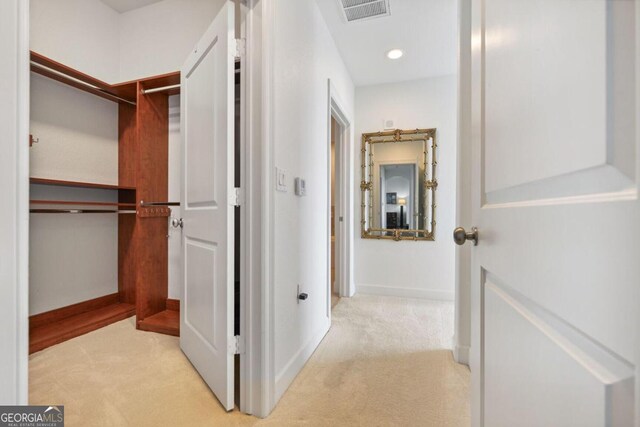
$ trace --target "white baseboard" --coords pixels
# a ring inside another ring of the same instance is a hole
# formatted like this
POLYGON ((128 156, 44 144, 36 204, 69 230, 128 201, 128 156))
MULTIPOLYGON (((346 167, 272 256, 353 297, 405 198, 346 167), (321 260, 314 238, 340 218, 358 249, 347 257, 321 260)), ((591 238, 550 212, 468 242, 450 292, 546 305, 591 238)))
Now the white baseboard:
POLYGON ((454 345, 453 352, 453 356, 455 361, 460 364, 467 365, 468 367, 469 363, 470 347, 466 346, 454 345))
POLYGON ((384 286, 361 284, 356 284, 356 293, 377 295, 402 297, 437 300, 454 301, 454 291, 447 291, 412 288, 405 288, 384 286))
POLYGON ((276 375, 275 386, 274 406, 277 403, 307 362, 322 340, 328 331, 330 326, 328 321, 317 333, 315 333, 307 343, 301 347, 280 372, 276 375))

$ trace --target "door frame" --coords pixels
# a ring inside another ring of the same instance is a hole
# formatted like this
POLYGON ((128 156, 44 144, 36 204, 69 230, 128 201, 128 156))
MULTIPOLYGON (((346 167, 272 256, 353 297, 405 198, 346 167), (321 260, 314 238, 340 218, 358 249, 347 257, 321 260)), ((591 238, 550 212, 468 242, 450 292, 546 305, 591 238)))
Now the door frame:
POLYGON ((273 408, 274 389, 271 366, 274 360, 272 352, 273 327, 271 322, 273 318, 272 299, 266 288, 269 283, 269 262, 272 252, 267 249, 271 242, 269 223, 271 219, 267 191, 271 185, 268 162, 271 140, 269 132, 271 110, 268 103, 270 99, 269 69, 268 39, 263 36, 269 28, 269 17, 272 13, 270 0, 235 0, 236 10, 240 17, 240 37, 243 41, 243 51, 240 56, 241 102, 241 122, 240 131, 241 157, 240 161, 241 173, 240 255, 241 259, 240 270, 240 333, 242 345, 240 357, 240 400, 239 408, 242 412, 259 417, 267 417, 273 408))
POLYGON ((340 178, 336 185, 336 219, 342 216, 343 220, 336 223, 336 279, 338 283, 339 297, 352 297, 355 293, 355 287, 353 279, 353 249, 354 245, 353 224, 353 202, 354 198, 352 185, 354 168, 353 161, 352 126, 353 120, 346 114, 339 93, 329 78, 328 80, 327 146, 327 183, 329 191, 327 193, 327 223, 328 227, 327 252, 328 260, 327 267, 328 287, 327 312, 330 319, 331 303, 331 166, 331 122, 332 118, 336 120, 340 130, 335 139, 336 161, 336 178, 340 178))
MULTIPOLYGON (((471 157, 472 146, 471 137, 471 35, 471 0, 458 0, 458 27, 457 31, 458 41, 458 53, 457 64, 458 76, 457 99, 457 133, 456 196, 456 226, 471 227, 471 188, 472 184, 471 171, 472 162, 471 157)), ((453 356, 455 361, 465 365, 469 365, 471 341, 471 254, 472 250, 470 245, 456 246, 455 259, 455 309, 453 346, 453 356)))
POLYGON ((0 48, 9 50, 2 54, 9 57, 8 67, 14 67, 8 76, 15 84, 7 86, 13 89, 13 95, 3 99, 0 108, 1 113, 2 132, 13 147, 6 147, 5 154, 0 160, 3 179, 0 182, 5 194, 5 208, 9 219, 2 230, 0 241, 0 252, 6 262, 0 273, 6 286, 0 294, 0 320, 5 331, 3 345, 0 351, 0 372, 5 379, 0 386, 0 403, 24 405, 28 403, 28 322, 29 202, 29 151, 27 141, 29 130, 30 105, 29 4, 29 0, 10 0, 2 9, 10 13, 1 15, 2 27, 8 29, 9 36, 0 44, 0 48))

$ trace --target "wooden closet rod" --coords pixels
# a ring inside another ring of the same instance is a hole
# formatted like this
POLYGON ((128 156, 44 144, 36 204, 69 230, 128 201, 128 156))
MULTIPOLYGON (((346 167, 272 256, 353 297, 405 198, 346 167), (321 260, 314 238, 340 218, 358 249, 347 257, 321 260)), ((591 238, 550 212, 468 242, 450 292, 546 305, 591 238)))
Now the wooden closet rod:
POLYGON ((141 207, 158 206, 180 206, 180 202, 149 202, 141 201, 140 204, 141 207))
POLYGON ((44 70, 49 73, 55 74, 55 75, 84 86, 100 92, 109 97, 115 100, 127 103, 131 105, 136 105, 136 103, 122 98, 115 95, 99 87, 86 82, 81 80, 67 75, 63 73, 34 61, 30 61, 31 65, 44 70))

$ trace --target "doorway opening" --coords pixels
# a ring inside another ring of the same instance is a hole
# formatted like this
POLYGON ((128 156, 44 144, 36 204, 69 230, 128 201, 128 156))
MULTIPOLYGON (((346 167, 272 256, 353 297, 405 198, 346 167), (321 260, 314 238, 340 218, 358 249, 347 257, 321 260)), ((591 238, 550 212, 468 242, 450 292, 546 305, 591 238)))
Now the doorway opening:
MULTIPOLYGON (((118 388, 113 373, 119 371, 118 361, 139 362, 143 368, 136 370, 142 382, 149 383, 145 376, 152 372, 159 390, 175 378, 200 384, 194 375, 200 373, 186 353, 175 352, 185 329, 179 315, 190 312, 189 324, 210 325, 211 313, 201 311, 202 305, 224 299, 224 346, 220 344, 225 362, 224 393, 214 392, 226 412, 229 401, 249 412, 247 395, 253 386, 241 387, 247 367, 244 335, 250 333, 243 303, 252 295, 245 285, 245 255, 250 245, 245 239, 246 205, 241 208, 240 188, 245 185, 245 163, 250 156, 245 150, 246 98, 245 70, 249 69, 243 49, 237 48, 235 68, 229 66, 233 56, 220 54, 225 62, 224 89, 214 103, 207 97, 207 106, 235 118, 235 128, 225 127, 226 134, 215 138, 225 143, 225 165, 235 169, 224 177, 226 194, 222 198, 226 217, 234 221, 233 227, 226 227, 224 238, 234 244, 226 256, 225 277, 215 289, 199 294, 192 286, 189 297, 181 282, 187 246, 193 262, 209 265, 199 257, 211 247, 190 236, 191 245, 178 244, 175 251, 170 242, 181 242, 193 222, 182 218, 190 204, 200 208, 211 200, 187 202, 181 182, 182 165, 180 152, 186 127, 179 119, 186 117, 188 102, 181 102, 180 93, 199 83, 206 89, 223 81, 185 83, 187 73, 176 71, 160 76, 146 76, 121 84, 101 83, 104 88, 94 90, 91 82, 98 79, 36 52, 31 52, 31 112, 30 116, 31 234, 31 298, 30 353, 35 353, 58 344, 57 352, 84 345, 74 359, 64 358, 64 364, 52 365, 58 359, 52 350, 32 358, 31 401, 74 400, 73 387, 58 387, 69 395, 53 395, 46 383, 54 373, 59 381, 73 380, 63 369, 86 372, 118 388), (105 358, 104 370, 95 370, 87 361, 95 352, 105 358), (157 344, 156 365, 143 360, 153 344, 157 344), (119 345, 100 348, 105 336, 119 345), (195 309, 185 310, 186 301, 200 303, 195 309), (81 150, 70 162, 67 153, 81 150), (234 129, 235 140, 228 137, 234 129), (219 296, 224 285, 224 298, 219 296)), ((229 4, 225 5, 213 22, 233 23, 229 4)), ((105 387, 95 387, 82 395, 104 399, 105 387)), ((197 276, 192 282, 211 284, 211 270, 200 269, 209 276, 197 276)), ((247 10, 238 8, 237 26, 243 25, 247 10)), ((191 100, 208 90, 191 88, 191 100)), ((213 30, 226 35, 229 31, 213 26, 213 30)), ((208 57, 206 65, 210 65, 218 58, 208 57)), ((190 141, 206 141, 200 135, 190 141)), ((189 78, 202 76, 192 72, 189 78)))
POLYGON ((340 298, 353 296, 355 292, 352 276, 353 254, 352 255, 353 239, 352 221, 353 215, 353 190, 350 184, 353 180, 353 157, 351 139, 351 125, 352 121, 346 114, 335 87, 329 82, 328 88, 327 141, 327 151, 328 155, 327 168, 328 173, 327 220, 328 229, 327 238, 327 316, 330 317, 331 309, 338 303, 340 298))
POLYGON ((330 219, 330 284, 329 289, 332 310, 340 300, 340 293, 336 278, 339 267, 339 263, 337 263, 337 249, 339 248, 340 234, 339 222, 341 221, 342 217, 335 214, 341 210, 336 208, 339 198, 337 193, 340 187, 338 184, 341 178, 337 165, 338 163, 339 152, 337 145, 340 138, 340 125, 333 115, 331 115, 330 136, 330 219))

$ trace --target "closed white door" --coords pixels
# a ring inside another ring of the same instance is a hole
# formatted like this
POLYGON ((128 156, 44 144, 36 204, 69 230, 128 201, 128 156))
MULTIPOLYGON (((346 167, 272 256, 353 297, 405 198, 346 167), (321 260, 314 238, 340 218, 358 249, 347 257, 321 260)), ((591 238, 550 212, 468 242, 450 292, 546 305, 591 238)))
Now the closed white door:
POLYGON ((479 229, 479 242, 472 252, 472 414, 474 426, 500 427, 607 426, 640 426, 640 204, 638 198, 640 99, 639 95, 640 2, 631 0, 472 0, 473 224, 479 229))
POLYGON ((233 322, 234 240, 234 209, 232 199, 234 192, 234 45, 234 3, 227 2, 190 55, 181 72, 181 125, 183 141, 182 150, 182 193, 181 200, 183 219, 182 255, 184 288, 181 316, 180 344, 183 351, 225 408, 232 411, 234 404, 234 326, 233 322))

